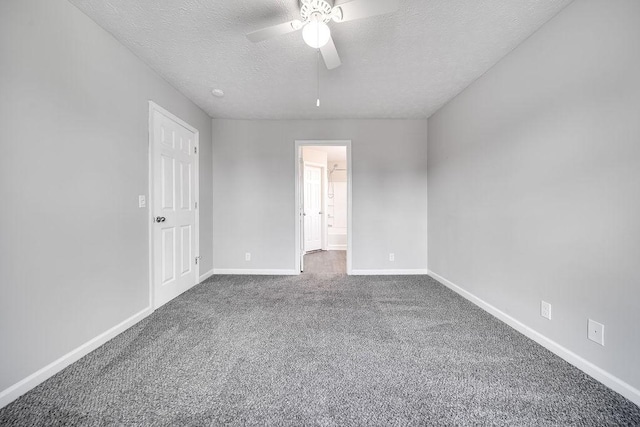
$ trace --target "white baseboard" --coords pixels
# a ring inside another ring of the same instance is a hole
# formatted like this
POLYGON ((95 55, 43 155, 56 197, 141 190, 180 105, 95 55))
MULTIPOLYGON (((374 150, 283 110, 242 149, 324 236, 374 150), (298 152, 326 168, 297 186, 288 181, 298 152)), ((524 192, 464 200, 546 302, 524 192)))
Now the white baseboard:
POLYGON ((297 275, 301 273, 294 269, 288 270, 290 269, 214 269, 213 272, 214 275, 297 275))
POLYGON ((352 269, 351 275, 424 275, 428 274, 428 269, 365 269, 352 269))
POLYGON ((471 293, 434 272, 429 270, 429 275, 444 285, 521 333, 544 347, 555 354, 592 377, 636 404, 640 406, 640 391, 631 385, 569 350, 556 342, 550 339, 471 293))
POLYGON ((153 312, 152 307, 148 307, 137 313, 68 353, 46 366, 4 390, 0 394, 0 409, 62 370, 105 343, 114 337, 140 321, 153 312))
POLYGON ((201 283, 209 278, 214 275, 214 269, 212 269, 207 272, 201 275, 200 275, 198 284, 199 283, 201 283))

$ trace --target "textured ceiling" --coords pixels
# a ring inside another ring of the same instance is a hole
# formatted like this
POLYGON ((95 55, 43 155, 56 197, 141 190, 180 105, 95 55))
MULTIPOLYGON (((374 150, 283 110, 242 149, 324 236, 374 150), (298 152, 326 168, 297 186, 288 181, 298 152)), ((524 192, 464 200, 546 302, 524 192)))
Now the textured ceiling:
POLYGON ((274 119, 367 118, 427 118, 573 0, 400 0, 400 10, 393 14, 330 25, 343 65, 331 72, 321 66, 320 79, 322 106, 316 109, 316 52, 303 43, 300 31, 255 44, 246 39, 245 33, 299 17, 297 0, 69 0, 214 118, 274 119), (212 88, 223 88, 226 97, 217 99, 211 95, 212 88))

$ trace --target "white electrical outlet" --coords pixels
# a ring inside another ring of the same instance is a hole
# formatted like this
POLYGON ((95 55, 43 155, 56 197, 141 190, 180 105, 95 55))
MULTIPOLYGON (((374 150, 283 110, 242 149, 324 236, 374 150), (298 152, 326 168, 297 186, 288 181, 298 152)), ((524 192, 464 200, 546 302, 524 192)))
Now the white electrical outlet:
POLYGON ((547 302, 543 301, 541 301, 541 316, 550 320, 551 320, 551 304, 547 302))
POLYGON ((245 254, 245 261, 250 261, 251 259, 251 254, 252 253, 248 252, 246 253, 245 254))
POLYGON ((394 262, 395 260, 395 254, 393 253, 389 253, 389 261, 394 262))
POLYGON ((143 208, 146 207, 146 199, 145 195, 139 195, 139 208, 143 208))
POLYGON ((588 338, 593 341, 603 346, 604 346, 604 325, 589 318, 588 323, 588 338))

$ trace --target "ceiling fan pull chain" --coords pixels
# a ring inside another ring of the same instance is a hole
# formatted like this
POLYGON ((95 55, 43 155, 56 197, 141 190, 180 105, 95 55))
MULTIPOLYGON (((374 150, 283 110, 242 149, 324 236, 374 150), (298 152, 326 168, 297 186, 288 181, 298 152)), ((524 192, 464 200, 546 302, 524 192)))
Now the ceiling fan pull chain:
POLYGON ((320 49, 317 49, 317 96, 316 107, 320 107, 320 49))

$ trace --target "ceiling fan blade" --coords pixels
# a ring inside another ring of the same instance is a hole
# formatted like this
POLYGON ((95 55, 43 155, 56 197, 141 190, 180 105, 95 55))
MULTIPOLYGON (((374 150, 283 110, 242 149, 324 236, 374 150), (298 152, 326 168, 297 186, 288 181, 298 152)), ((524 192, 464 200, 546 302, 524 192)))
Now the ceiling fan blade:
POLYGON ((333 40, 331 37, 329 40, 324 46, 320 48, 321 53, 326 66, 329 70, 337 68, 341 65, 341 60, 339 56, 333 40))
POLYGON ((335 6, 341 9, 341 18, 338 22, 345 22, 389 13, 397 11, 399 7, 399 0, 352 0, 352 1, 335 6))
POLYGON ((249 40, 253 42, 259 42, 274 37, 292 32, 297 30, 301 28, 301 22, 297 20, 287 22, 266 28, 249 33, 246 35, 249 40))

